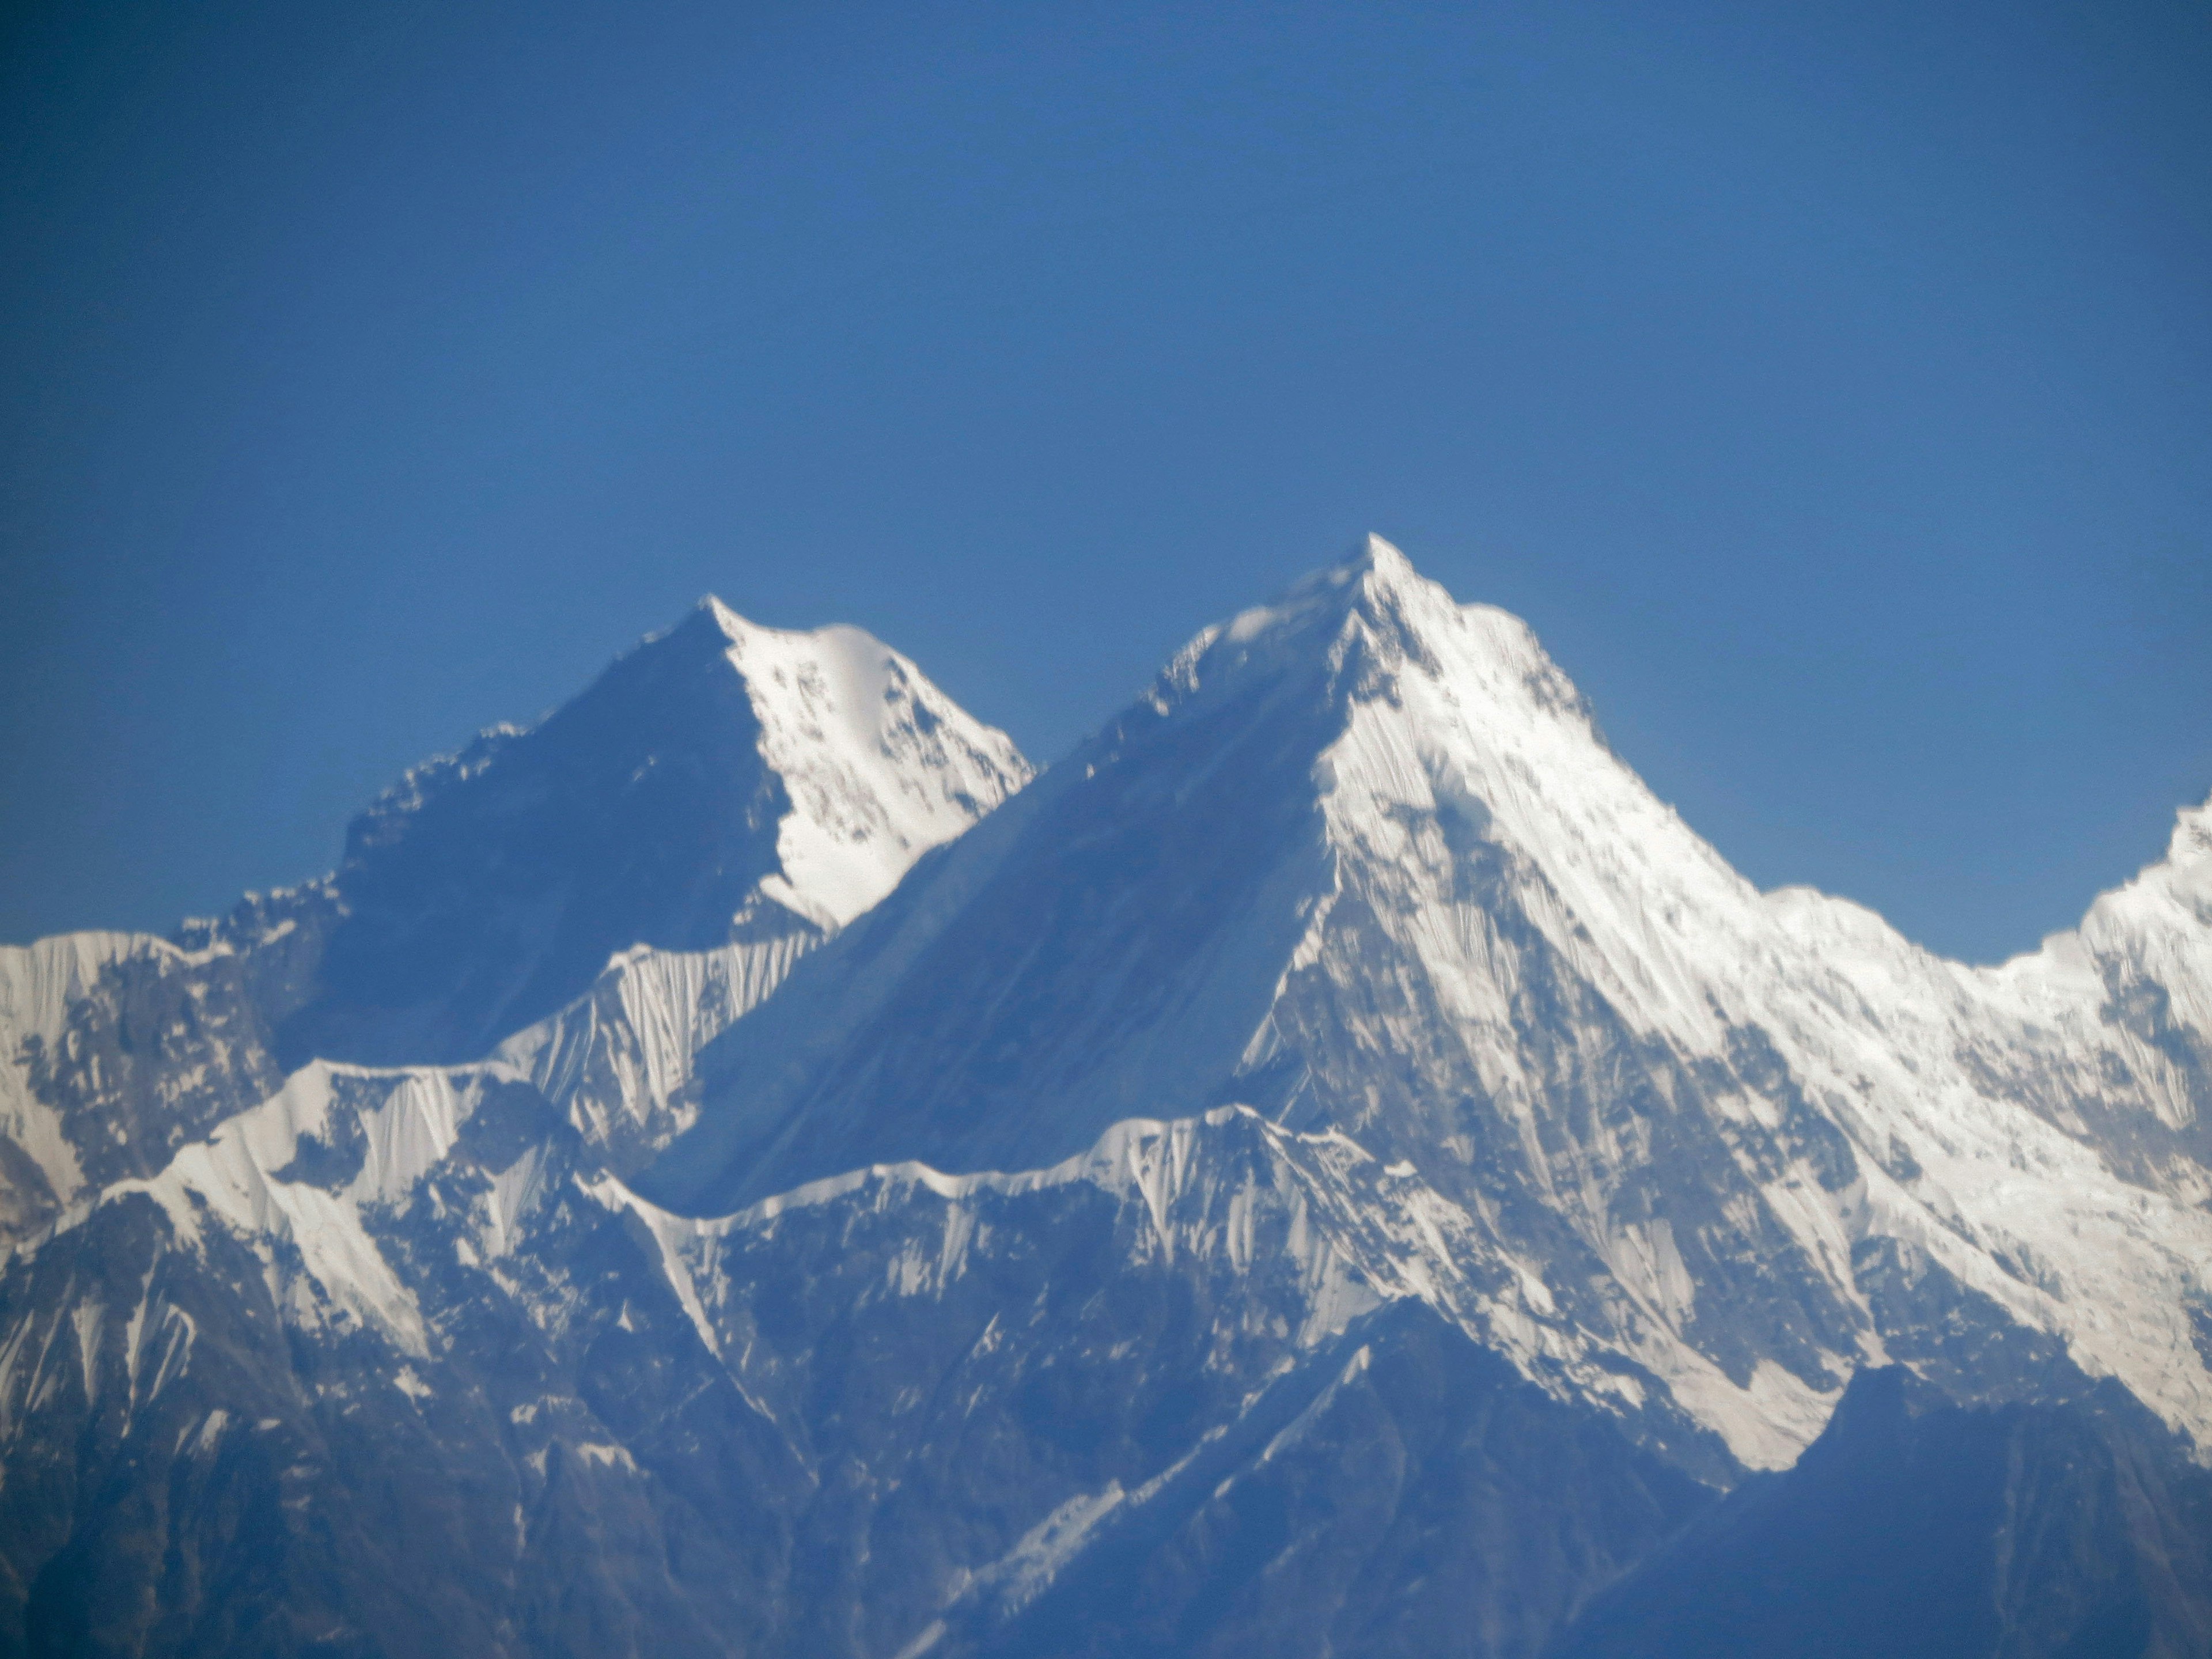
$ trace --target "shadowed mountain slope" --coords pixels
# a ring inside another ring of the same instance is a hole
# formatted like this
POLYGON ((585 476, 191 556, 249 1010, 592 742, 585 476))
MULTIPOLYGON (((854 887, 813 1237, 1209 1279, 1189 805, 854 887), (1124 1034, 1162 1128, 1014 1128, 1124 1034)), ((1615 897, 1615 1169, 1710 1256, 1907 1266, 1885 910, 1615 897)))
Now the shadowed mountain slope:
POLYGON ((78 935, 0 956, 0 1654, 462 1656, 494 1659, 1476 1654, 2197 1653, 2206 1638, 2212 1264, 2212 810, 2182 813, 2167 855, 2035 954, 1987 970, 1941 962, 1842 900, 1752 889, 1634 778, 1521 623, 1452 599, 1375 541, 1278 599, 1200 635, 1138 702, 1041 780, 897 657, 852 629, 778 635, 708 605, 542 725, 421 769, 365 816, 339 874, 162 939, 78 935))
POLYGON ((584 993, 613 955, 636 945, 684 952, 793 933, 822 938, 876 902, 921 850, 966 828, 1026 780, 1027 768, 1005 736, 968 718, 902 658, 854 628, 796 635, 758 628, 708 599, 681 625, 621 659, 590 690, 532 730, 489 732, 458 756, 416 769, 354 822, 336 886, 343 916, 331 932, 316 998, 285 1023, 281 1041, 289 1064, 313 1056, 382 1063, 465 1061, 584 993))
POLYGON ((2129 1395, 2108 1384, 2069 1401, 1984 1408, 1959 1407, 1900 1367, 1861 1372, 1821 1437, 1790 1472, 1756 1479, 1600 1601, 1559 1649, 1559 1659, 1620 1659, 1662 1654, 1702 1659, 1850 1659, 1877 1653, 1899 1659, 2180 1659, 2212 1650, 2212 1477, 2129 1395))
POLYGON ((1851 1370, 1898 1349, 1937 1366, 1980 1348, 2047 1348, 2128 1382, 2172 1425, 2212 1430, 2212 1386, 2192 1334, 2212 1243, 2206 1172, 2192 1151, 2212 971, 2212 860, 2198 813, 2185 814, 2171 858, 2035 957, 1982 970, 1929 957, 1857 906, 1800 890, 1759 894, 1652 795, 1604 742, 1586 705, 1516 618, 1454 599, 1374 539, 1353 557, 1194 640, 1140 700, 975 832, 934 859, 702 1057, 701 1123, 640 1178, 659 1202, 708 1213, 850 1167, 911 1158, 951 1170, 1032 1168, 1073 1154, 1118 1120, 1246 1103, 1289 1127, 1341 1132, 1466 1210, 1584 1332, 1653 1372, 1751 1462, 1784 1464, 1814 1436, 1851 1370))

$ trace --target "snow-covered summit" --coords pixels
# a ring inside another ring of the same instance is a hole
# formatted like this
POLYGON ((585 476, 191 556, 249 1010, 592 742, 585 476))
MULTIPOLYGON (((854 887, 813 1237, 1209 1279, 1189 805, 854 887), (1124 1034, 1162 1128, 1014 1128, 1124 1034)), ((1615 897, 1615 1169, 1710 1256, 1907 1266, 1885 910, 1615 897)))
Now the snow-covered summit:
POLYGON ((532 728, 491 730, 458 756, 416 769, 355 821, 337 884, 347 916, 333 934, 317 999, 286 1028, 288 1062, 318 1055, 386 1064, 470 1059, 581 994, 616 956, 636 945, 699 951, 744 937, 825 936, 882 896, 920 854, 965 830, 1028 780, 1030 768, 1005 734, 972 719, 902 656, 855 628, 790 633, 754 625, 712 598, 617 662, 590 689, 532 728))
MULTIPOLYGON (((161 941, 88 935, 1 955, 0 1399, 0 1559, 8 1627, 70 1632, 94 1603, 148 1651, 209 1630, 372 1630, 422 1651, 569 1650, 623 1632, 661 1652, 1283 1651, 1560 1650, 1559 1626, 1626 1571, 1679 1577, 1684 1549, 1767 1526, 1795 1474, 1710 1527, 1702 1486, 1793 1461, 1851 1380, 1843 1439, 1796 1473, 1887 1458, 1899 1476, 1790 1499, 1825 1541, 1836 1491, 1889 1493, 1869 1514, 1972 1510, 1972 1551, 2113 1630, 2112 1585, 2200 1572, 2203 1479, 2125 1396, 2212 1448, 2211 808, 2184 813, 2168 854, 2037 952, 1992 969, 1943 962, 1864 908, 1801 888, 1759 894, 1635 778, 1522 623, 1451 596, 1378 543, 1201 635, 1094 739, 933 856, 912 860, 1020 781, 1019 758, 865 634, 760 629, 710 600, 553 717, 415 772, 361 819, 340 874, 161 941), (1950 1438, 1869 1437, 1868 1388, 1899 1364, 1959 1399, 2024 1401, 2073 1421, 2025 1438, 1978 1412, 1950 1438), (362 1048, 461 1049, 589 971, 590 989, 461 1065, 275 1064, 270 1028, 301 1003, 362 1048)), ((2181 1651, 2208 1627, 2210 1588, 2171 1595, 2181 1651)))
POLYGON ((1524 702, 1545 714, 1565 716, 1577 739, 1598 738, 1588 705, 1521 619, 1493 606, 1458 603, 1443 586, 1422 575, 1396 546, 1370 532, 1348 556, 1306 576, 1271 603, 1247 609, 1226 622, 1204 629, 1169 662, 1140 705, 1160 716, 1196 719, 1224 701, 1255 693, 1261 699, 1319 698, 1313 714, 1324 720, 1323 706, 1340 714, 1378 696, 1390 702, 1402 670, 1456 676, 1480 684, 1484 696, 1524 702))
MULTIPOLYGON (((955 1167, 1027 1167, 1070 1155, 1122 1116, 1172 1115, 1237 1097, 1287 1109, 1311 1077, 1280 1048, 1273 1009, 1307 966, 1353 871, 1389 874, 1451 842, 1447 862, 1512 840, 1558 854, 1596 924, 1639 927, 1633 901, 1599 891, 1620 859, 1685 866, 1738 913, 1756 913, 1757 895, 1649 795, 1603 743, 1580 696, 1519 619, 1493 607, 1461 605, 1378 536, 1348 556, 1192 639, 1135 702, 1030 789, 1019 811, 956 850, 946 869, 867 921, 857 976, 825 963, 798 999, 732 1036, 717 1056, 727 1108, 683 1159, 660 1172, 678 1202, 722 1202, 857 1163, 914 1155, 955 1167), (793 1045, 836 1051, 809 1085, 789 1062, 793 1045), (1618 846, 1614 829, 1632 821, 1639 844, 1618 846), (1401 844, 1419 823, 1429 838, 1417 849, 1401 844)), ((1662 998, 1705 1040, 1714 1029, 1703 998, 1662 998)), ((1615 980, 1640 971, 1626 947, 1583 964, 1615 980)), ((1439 995, 1466 1006, 1467 976, 1454 966, 1439 995)), ((1554 892, 1541 900, 1547 921, 1567 917, 1554 892)), ((1569 924, 1562 938, 1581 952, 1589 931, 1569 924)), ((1466 872, 1443 878, 1447 896, 1468 888, 1466 872)), ((1415 915, 1428 898, 1407 894, 1397 910, 1415 915)))
POLYGON ((2212 924, 2212 800, 2179 811, 2165 858, 2149 866, 2123 887, 2099 897, 2079 930, 2083 942, 2100 956, 2148 954, 2172 973, 2162 976, 2169 989, 2185 1000, 2187 1021, 2203 1038, 2212 1042, 2212 987, 2202 949, 2203 932, 2212 924))
POLYGON ((969 716, 904 657, 860 628, 838 623, 808 633, 779 630, 752 623, 710 595, 699 606, 728 642, 724 659, 740 678, 760 727, 759 750, 768 766, 781 779, 791 805, 777 830, 778 870, 761 883, 766 896, 825 927, 842 927, 886 894, 921 853, 962 831, 1028 779, 1031 769, 1007 735, 969 716))
POLYGON ((1761 895, 1610 750, 1583 698, 1518 618, 1455 599, 1374 538, 1348 559, 1195 637, 1139 700, 1028 791, 1023 805, 908 884, 709 1051, 701 1123, 645 1177, 659 1200, 696 1212, 748 1200, 839 1170, 912 1158, 952 1170, 1044 1167, 1129 1117, 1182 1117, 1235 1100, 1300 1132, 1340 1132, 1463 1206, 1596 1340, 1649 1370, 1754 1462, 1808 1438, 1857 1364, 1911 1355, 1939 1372, 1978 1344, 2121 1379, 2172 1423, 2212 1437, 2212 1377, 2194 1347, 2191 1310, 2212 1300, 2206 1151, 2194 1128, 2212 1103, 2191 1012, 2212 962, 2212 913, 2195 901, 2200 833, 2185 819, 2175 858, 2093 912, 2081 943, 2092 968, 2004 974, 1942 961, 1859 906, 1804 890, 1761 895))

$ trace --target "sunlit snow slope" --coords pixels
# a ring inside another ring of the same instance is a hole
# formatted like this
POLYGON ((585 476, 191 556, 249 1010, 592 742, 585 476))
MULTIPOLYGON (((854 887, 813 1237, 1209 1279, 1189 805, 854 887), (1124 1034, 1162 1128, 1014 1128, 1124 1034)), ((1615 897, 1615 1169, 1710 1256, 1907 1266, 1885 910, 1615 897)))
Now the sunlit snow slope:
POLYGON ((1731 1610, 1674 1590, 1748 1576, 1775 1629, 1830 1628, 1826 1609, 1759 1574, 1765 1539, 1821 1539, 1838 1468, 1980 1518, 1958 1535, 2033 1541, 2031 1595, 1996 1560, 1948 1574, 1950 1602, 2004 1613, 2048 1650, 2106 1626, 2212 1631, 2212 1485, 2173 1445, 2212 1446, 2212 807, 2183 813, 2168 855, 2037 953, 1990 969, 1937 960, 1842 900, 1752 889, 1634 778, 1522 623, 1454 600, 1374 541, 1352 558, 1193 641, 1140 700, 1044 776, 865 634, 758 629, 710 600, 541 724, 421 768, 357 821, 340 872, 161 939, 82 934, 0 955, 0 1650, 115 1652, 965 1656, 1552 1654, 1574 1632, 1629 1651, 1731 1610))
POLYGON ((1647 1368, 1750 1462, 1784 1463, 1812 1436, 1856 1365, 1906 1357, 1966 1388, 2014 1387, 2060 1363, 2121 1379, 2175 1425, 2212 1435, 2212 1389, 2194 1334, 2212 1251, 2198 1113, 2206 1103, 2207 853, 2202 814, 2185 815, 2171 857, 2034 957, 1989 970, 1937 960, 1857 906, 1800 890, 1763 895, 1735 872, 1610 751, 1583 702, 1516 618, 1449 596, 1377 538, 1353 559, 1194 640, 1141 702, 865 921, 708 1055, 705 1120, 645 1177, 645 1190, 677 1208, 708 1212, 854 1166, 914 1158, 948 1170, 1035 1168, 1073 1154, 1124 1116, 1170 1117, 1239 1101, 1293 1128, 1344 1133, 1384 1161, 1404 1161, 1537 1281, 1588 1336, 1647 1368))
POLYGON ((690 1121, 681 1095, 697 1048, 771 991, 796 959, 887 891, 916 857, 966 829, 1025 782, 1030 769, 1007 738, 964 713, 898 653, 852 627, 798 634, 757 627, 708 598, 678 627, 647 641, 579 697, 527 732, 502 727, 410 773, 353 824, 344 866, 321 882, 248 899, 228 918, 186 924, 174 939, 87 933, 0 951, 0 1244, 42 1225, 86 1189, 159 1170, 179 1148, 278 1090, 287 1073, 314 1058, 394 1064, 485 1060, 543 1090, 628 1170, 690 1121))
POLYGON ((1026 781, 1028 769, 1008 738, 969 717, 903 658, 857 629, 838 626, 802 635, 758 627, 709 598, 682 624, 622 659, 591 689, 530 731, 490 731, 459 755, 417 768, 355 822, 335 886, 342 903, 313 1000, 286 1024, 283 1041, 290 1063, 314 1055, 380 1062, 466 1060, 583 994, 614 956, 638 945, 685 952, 796 935, 817 941, 881 897, 921 852, 963 830, 1026 781))

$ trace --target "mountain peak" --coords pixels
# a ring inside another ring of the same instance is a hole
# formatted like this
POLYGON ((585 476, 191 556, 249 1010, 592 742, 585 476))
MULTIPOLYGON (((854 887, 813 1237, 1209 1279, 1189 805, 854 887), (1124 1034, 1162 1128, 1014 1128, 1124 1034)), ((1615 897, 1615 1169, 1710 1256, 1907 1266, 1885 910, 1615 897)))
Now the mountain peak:
POLYGON ((616 954, 639 944, 678 951, 708 949, 763 929, 826 936, 883 896, 923 851, 963 831, 1028 780, 1030 769, 1006 735, 973 719, 902 656, 856 627, 792 633, 755 624, 709 595, 678 623, 619 659, 590 688, 534 726, 482 738, 459 756, 416 769, 354 823, 337 883, 347 912, 322 966, 319 995, 287 1029, 289 1053, 389 1063, 465 1060, 581 993, 616 954))
POLYGON ((1420 574, 1403 551, 1378 534, 1369 532, 1350 554, 1297 582, 1275 605, 1244 613, 1249 617, 1264 611, 1283 612, 1332 604, 1346 611, 1401 603, 1410 599, 1424 605, 1456 611, 1457 604, 1443 586, 1420 574))
MULTIPOLYGON (((933 890, 915 889, 868 921, 852 951, 888 963, 902 951, 874 945, 913 923, 933 962, 906 985, 879 976, 896 1015, 838 1012, 829 1026, 866 1019, 881 1046, 819 1088, 781 1042, 775 1018, 732 1036, 719 1089, 732 1105, 700 1145, 664 1165, 657 1200, 710 1204, 757 1194, 890 1152, 950 1168, 1021 1167, 1071 1154, 1120 1116, 1178 1113, 1235 1099, 1279 1110, 1307 1088, 1270 1016, 1340 895, 1370 867, 1444 858, 1438 890, 1458 891, 1456 861, 1520 870, 1544 854, 1575 860, 1585 816, 1637 822, 1648 848, 1683 834, 1627 777, 1596 736, 1579 697, 1518 620, 1487 606, 1462 606, 1379 536, 1349 555, 1192 640, 1144 696, 1056 767, 1018 823, 953 855, 933 890), (1074 913, 1094 918, 1064 940, 1050 935, 1050 918, 1074 913)), ((862 1005, 878 992, 823 968, 824 995, 862 1005)))
POLYGON ((700 597, 685 619, 668 633, 672 634, 688 626, 697 626, 703 631, 710 629, 729 644, 737 644, 760 634, 787 631, 771 629, 743 615, 711 592, 700 597))
POLYGON ((1361 573, 1387 585, 1423 580, 1407 556, 1393 544, 1377 533, 1370 532, 1340 568, 1348 573, 1361 573))
POLYGON ((959 832, 1028 780, 1032 769, 1006 734, 974 720, 903 656, 860 627, 839 623, 802 633, 752 624, 716 601, 713 612, 729 642, 724 654, 742 680, 761 729, 758 750, 791 800, 778 831, 778 872, 763 881, 763 892, 828 932, 844 925, 885 896, 920 852, 959 832))
POLYGON ((1407 672, 1450 682, 1478 697, 1565 714, 1595 737, 1588 706, 1521 619, 1492 606, 1460 604, 1443 585, 1422 574, 1401 550, 1371 532, 1347 556, 1302 578, 1273 599, 1200 631, 1166 666, 1143 703, 1161 716, 1179 709, 1198 714, 1222 700, 1263 687, 1312 686, 1317 675, 1323 700, 1340 708, 1375 700, 1395 701, 1394 689, 1407 672))

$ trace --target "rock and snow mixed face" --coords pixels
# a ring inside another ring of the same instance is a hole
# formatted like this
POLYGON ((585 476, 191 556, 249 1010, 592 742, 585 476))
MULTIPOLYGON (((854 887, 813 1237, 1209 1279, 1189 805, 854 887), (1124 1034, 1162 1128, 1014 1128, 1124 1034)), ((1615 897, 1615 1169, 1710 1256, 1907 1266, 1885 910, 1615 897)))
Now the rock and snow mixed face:
POLYGON ((839 625, 800 634, 759 627, 710 599, 702 605, 728 642, 724 659, 740 677, 760 727, 759 749, 765 765, 779 778, 790 806, 776 823, 777 871, 763 879, 762 892, 828 933, 842 927, 883 899, 921 853, 962 833, 1028 780, 1031 770, 1009 738, 967 715, 902 656, 858 628, 839 625))
MULTIPOLYGON (((1567 1528, 1546 1593, 1554 1623, 1688 1510, 1665 1482, 1789 1463, 1859 1366, 1898 1359, 1964 1397, 2051 1396, 2113 1377, 2202 1446, 2211 1443, 2212 1215, 2212 806, 2184 814, 2168 856, 2036 953, 1993 969, 1942 962, 1843 900, 1753 889, 1633 776, 1523 623, 1451 598, 1382 542, 1192 641, 1139 701, 1044 777, 866 635, 757 629, 711 601, 544 723, 416 772, 361 819, 339 876, 173 942, 87 938, 0 955, 1 1155, 25 1243, 0 1274, 0 1537, 115 1480, 188 1495, 276 1444, 266 1516, 362 1516, 419 1484, 422 1521, 467 1513, 465 1611, 494 1631, 573 1601, 586 1630, 648 1628, 684 1650, 975 1651, 1081 1585, 1112 1598, 1127 1563, 1174 1535, 1212 1571, 1243 1492, 1389 1473, 1388 1397, 1555 1437, 1501 1508, 1516 1537, 1567 1528), (1584 1510, 1542 1492, 1571 1442, 1590 1479, 1584 1510)), ((266 1549, 367 1607, 385 1577, 318 1558, 297 1528, 266 1549)), ((1353 1547, 1323 1527, 1298 1544, 1333 1571, 1353 1547)), ((233 1499, 208 1499, 205 1550, 218 1561, 233 1499)))
POLYGON ((463 753, 414 769, 352 825, 345 867, 323 882, 248 900, 222 921, 187 923, 174 940, 88 933, 0 951, 0 1245, 37 1230, 87 1189, 157 1173, 178 1149, 276 1091, 287 1074, 315 1058, 438 1065, 490 1056, 570 1111, 624 1170, 641 1163, 690 1120, 680 1096, 696 1049, 773 988, 799 956, 884 895, 914 860, 973 824, 1028 779, 1030 769, 1007 738, 964 713, 898 653, 851 627, 794 634, 755 626, 709 598, 675 629, 648 641, 534 729, 490 731, 463 753))
POLYGON ((702 1124, 643 1177, 643 1189, 677 1208, 707 1212, 853 1167, 913 1158, 952 1170, 1038 1168, 1076 1153, 1120 1120, 1246 1102, 1292 1128, 1346 1133, 1383 1159, 1405 1162, 1531 1273, 1590 1338, 1663 1378, 1750 1462, 1784 1462, 1814 1433, 1850 1370, 1890 1353, 2007 1385, 2063 1362, 2124 1380, 2177 1425, 2212 1433, 2212 1385, 2192 1340, 2212 1231, 2197 1203, 2203 1167, 2172 1127, 2204 1075, 2189 1024, 2209 947, 2183 860, 2099 907, 2081 947, 2128 968, 2081 972, 2064 941, 2007 969, 1969 969, 1919 951, 1859 907, 1798 890, 1762 896, 1656 799, 1601 738, 1583 702, 1516 618, 1453 599, 1377 539, 1357 557, 1194 640, 1141 702, 872 915, 707 1055, 702 1124), (2106 981, 2125 971, 2154 989, 2134 991, 2132 1024, 2106 981))
POLYGON ((64 1038, 70 1007, 89 994, 107 966, 123 959, 174 949, 151 936, 88 932, 40 940, 27 947, 0 946, 0 1239, 12 1238, 50 1219, 60 1203, 75 1195, 83 1181, 81 1162, 57 1104, 40 1097, 33 1083, 30 1054, 41 1054, 64 1038))
POLYGON ((489 732, 462 754, 416 769, 355 822, 335 885, 346 913, 331 934, 317 996, 287 1023, 283 1039, 289 1063, 315 1055, 386 1064, 469 1060, 584 994, 613 957, 636 945, 687 952, 796 935, 817 942, 881 897, 917 856, 966 829, 1026 781, 1030 769, 1008 738, 966 714, 902 656, 855 628, 793 634, 755 626, 710 598, 682 624, 621 659, 589 690, 530 730, 489 732))

